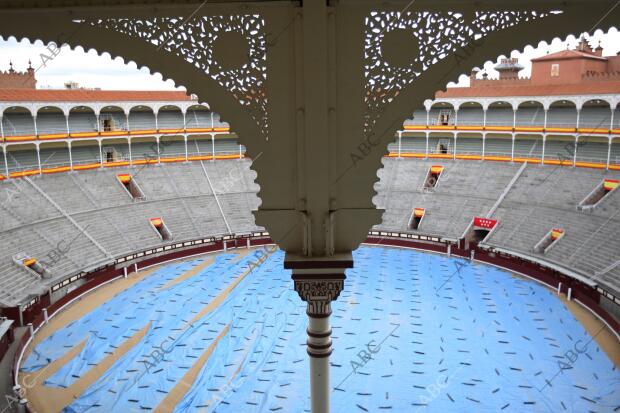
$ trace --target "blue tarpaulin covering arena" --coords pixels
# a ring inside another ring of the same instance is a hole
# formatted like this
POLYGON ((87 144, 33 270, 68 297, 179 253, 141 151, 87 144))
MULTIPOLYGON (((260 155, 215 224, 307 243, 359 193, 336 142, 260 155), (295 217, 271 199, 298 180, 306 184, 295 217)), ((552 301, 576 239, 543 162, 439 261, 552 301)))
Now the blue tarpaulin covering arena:
MULTIPOLYGON (((355 252, 355 268, 347 271, 345 290, 333 305, 332 410, 336 412, 373 412, 387 410, 398 412, 608 412, 620 410, 620 372, 553 292, 533 281, 519 278, 499 269, 462 260, 397 248, 363 247, 355 252)), ((174 412, 308 412, 310 407, 305 305, 293 290, 289 271, 283 270, 283 252, 277 251, 257 265, 258 257, 267 255, 262 249, 241 257, 233 253, 216 255, 214 262, 194 276, 173 285, 167 285, 207 258, 167 265, 41 342, 22 365, 22 371, 36 372, 78 345, 84 345, 80 353, 47 379, 45 386, 67 388, 139 331, 146 330, 145 337, 114 364, 91 387, 64 410, 68 412, 136 412, 156 409, 175 389, 194 365, 199 367, 196 379, 187 386, 174 412)))

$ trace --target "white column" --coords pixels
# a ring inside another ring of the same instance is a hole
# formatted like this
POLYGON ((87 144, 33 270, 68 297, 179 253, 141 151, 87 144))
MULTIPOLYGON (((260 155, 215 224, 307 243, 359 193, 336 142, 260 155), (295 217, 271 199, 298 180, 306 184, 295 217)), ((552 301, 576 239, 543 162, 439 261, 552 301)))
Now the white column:
POLYGON ((128 137, 128 143, 129 161, 129 165, 131 168, 132 164, 132 157, 131 142, 131 138, 128 137))
POLYGON ((308 315, 309 323, 307 331, 308 336, 307 343, 310 360, 311 400, 311 412, 326 413, 330 411, 329 401, 330 397, 329 356, 332 352, 331 345, 331 329, 329 320, 329 316, 319 318, 308 315))
POLYGON ((610 164, 611 151, 613 142, 613 137, 611 136, 609 136, 608 144, 608 148, 607 161, 606 168, 608 171, 610 164))
POLYGON ((158 115, 159 111, 155 112, 157 113, 154 112, 155 120, 155 128, 156 132, 159 131, 158 124, 158 115))
MULTIPOLYGON (((329 268, 333 263, 317 261, 306 261, 291 259, 287 256, 285 262, 293 271, 294 288, 302 300, 307 302, 306 313, 309 319, 307 331, 307 352, 310 358, 311 412, 316 413, 330 413, 330 397, 331 393, 330 382, 329 359, 332 352, 330 317, 332 313, 331 302, 337 299, 344 286, 344 268, 329 268), (309 264, 316 267, 310 273, 302 268, 309 264)), ((347 267, 351 265, 343 263, 347 267)))
POLYGON ((127 278, 128 273, 127 268, 128 267, 124 267, 123 270, 123 274, 124 278, 127 278))
POLYGON ((572 288, 570 287, 568 288, 567 299, 569 301, 571 301, 572 297, 572 288))
POLYGON ((39 144, 36 144, 37 154, 38 168, 40 176, 42 173, 42 169, 40 153, 40 148, 39 144))
POLYGON ((69 114, 65 116, 66 122, 66 127, 68 137, 70 135, 70 131, 69 118, 70 114, 69 114))
POLYGON ((577 131, 579 129, 580 121, 580 110, 582 109, 578 108, 577 109, 577 114, 576 127, 577 131))
POLYGON ((545 132, 547 128, 548 112, 548 111, 545 107, 544 110, 544 130, 545 132))
POLYGON ((239 159, 242 159, 243 158, 242 145, 239 145, 239 159))
POLYGON ((46 325, 49 321, 49 320, 47 308, 43 308, 44 321, 46 325))
POLYGON ((98 141, 99 145, 100 161, 100 165, 102 169, 103 167, 103 160, 102 147, 102 143, 100 139, 98 141))
POLYGON ((515 143, 515 136, 516 138, 514 131, 512 134, 512 140, 511 157, 511 162, 514 162, 515 143))
POLYGON ((482 149, 482 155, 481 157, 483 161, 485 157, 486 136, 486 133, 483 132, 482 135, 483 142, 482 149))
POLYGON ((127 129, 128 135, 130 131, 129 114, 130 113, 126 113, 126 121, 127 129))
POLYGON ((183 118, 183 131, 186 131, 187 127, 186 118, 186 112, 184 111, 182 112, 183 118))
POLYGON ((453 160, 456 160, 457 144, 457 134, 455 131, 454 136, 454 141, 453 156, 453 160))
POLYGON ((33 116, 33 120, 34 126, 35 135, 38 139, 38 128, 36 118, 37 120, 37 116, 35 116, 37 115, 33 116))
POLYGON ((578 147, 578 143, 579 135, 577 134, 575 138, 574 155, 573 162, 573 166, 577 165, 576 164, 576 162, 578 147))
POLYGON ((428 108, 426 111, 426 127, 430 126, 430 111, 428 108))
POLYGON ((212 145, 212 161, 215 161, 215 134, 212 133, 211 135, 212 145))
POLYGON ((71 142, 67 142, 68 144, 69 156, 70 166, 70 170, 73 171, 72 151, 72 146, 71 142))
POLYGON ((488 110, 483 108, 483 130, 487 129, 486 128, 487 111, 488 110))
POLYGON ((402 131, 398 131, 398 158, 401 158, 402 140, 402 131))
POLYGON ((455 108, 455 120, 454 124, 455 128, 458 127, 458 108, 455 108))
POLYGON ((4 117, 0 116, 0 134, 2 138, 3 143, 5 139, 4 135, 3 122, 3 118, 4 117))
POLYGON ((5 174, 7 179, 11 178, 10 177, 8 165, 8 159, 7 153, 6 146, 3 146, 4 159, 5 167, 5 174))
POLYGON ((184 135, 185 153, 185 159, 187 163, 189 161, 188 156, 188 141, 187 143, 188 138, 187 134, 184 135))
POLYGON ((426 159, 430 158, 429 157, 429 134, 430 133, 426 132, 426 159))
MULTIPOLYGON (((547 133, 543 133, 543 140, 542 157, 542 163, 544 166, 545 158, 546 140, 547 133)), ((545 129, 546 131, 546 126, 545 129)))
POLYGON ((97 113, 96 115, 97 129, 96 129, 99 134, 101 132, 100 117, 100 113, 97 113))
POLYGON ((516 118, 517 110, 519 109, 513 109, 513 133, 515 128, 516 130, 516 118))
POLYGON ((157 152, 157 163, 160 164, 161 159, 160 140, 160 136, 156 136, 157 152))
MULTIPOLYGON (((610 125, 609 131, 610 129, 610 134, 613 129, 615 112, 615 108, 611 108, 610 106, 611 110, 611 114, 610 125)), ((0 120, 1 122, 1 118, 0 120)))

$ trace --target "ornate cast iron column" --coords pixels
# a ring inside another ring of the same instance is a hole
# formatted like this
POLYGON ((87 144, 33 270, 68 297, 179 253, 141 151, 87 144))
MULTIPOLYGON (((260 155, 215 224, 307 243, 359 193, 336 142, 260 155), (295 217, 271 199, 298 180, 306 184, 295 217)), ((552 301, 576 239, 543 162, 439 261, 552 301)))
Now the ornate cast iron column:
POLYGON ((330 317, 332 312, 331 307, 331 302, 337 299, 344 287, 345 270, 353 266, 351 254, 342 254, 321 259, 310 260, 306 257, 300 256, 292 256, 288 254, 285 263, 285 268, 293 270, 294 287, 303 301, 307 302, 307 313, 309 320, 307 331, 307 351, 310 358, 311 408, 313 413, 329 413, 330 391, 329 366, 329 358, 332 352, 330 317))

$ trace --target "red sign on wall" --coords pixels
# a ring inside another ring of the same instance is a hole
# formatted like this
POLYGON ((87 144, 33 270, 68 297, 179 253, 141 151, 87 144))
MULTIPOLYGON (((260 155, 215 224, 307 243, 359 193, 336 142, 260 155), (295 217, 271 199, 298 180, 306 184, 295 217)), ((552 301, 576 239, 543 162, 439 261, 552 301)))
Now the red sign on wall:
POLYGON ((474 217, 474 226, 475 226, 487 229, 492 229, 496 226, 497 222, 497 220, 490 219, 479 217, 474 217))

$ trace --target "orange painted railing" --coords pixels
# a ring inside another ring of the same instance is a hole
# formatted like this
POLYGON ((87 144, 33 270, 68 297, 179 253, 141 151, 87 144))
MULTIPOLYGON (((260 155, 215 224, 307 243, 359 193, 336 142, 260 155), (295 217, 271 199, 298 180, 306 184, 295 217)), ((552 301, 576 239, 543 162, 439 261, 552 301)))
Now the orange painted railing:
MULTIPOLYGON (((516 157, 513 159, 509 156, 490 156, 472 155, 467 154, 453 156, 453 154, 428 154, 428 159, 446 159, 469 160, 478 160, 504 162, 511 162, 522 163, 526 162, 534 164, 555 165, 573 167, 573 162, 568 160, 545 159, 543 163, 542 158, 522 157, 516 157)), ((575 164, 576 167, 599 169, 606 169, 607 167, 606 163, 586 162, 577 161, 575 164)), ((427 158, 426 153, 405 152, 401 152, 400 157, 403 158, 427 158)), ((609 164, 609 170, 620 170, 620 164, 609 164)), ((398 153, 391 153, 385 157, 395 158, 399 157, 398 153)))
POLYGON ((429 126, 423 125, 408 125, 404 127, 404 132, 417 131, 461 131, 466 132, 470 131, 505 132, 526 132, 530 133, 534 132, 547 133, 571 133, 603 135, 620 135, 620 129, 586 128, 565 128, 549 127, 545 128, 540 126, 529 127, 519 126, 513 128, 512 126, 493 126, 471 125, 453 126, 455 125, 433 125, 429 126))
MULTIPOLYGON (((75 171, 99 169, 103 166, 104 168, 141 165, 158 163, 157 159, 138 159, 131 162, 127 161, 121 161, 97 163, 81 164, 72 166, 75 171)), ((51 174, 71 171, 71 167, 68 165, 50 168, 43 168, 40 172, 36 169, 12 172, 9 173, 10 178, 18 178, 42 174, 51 174)), ((189 156, 187 161, 216 160, 221 160, 247 158, 245 155, 234 154, 228 154, 224 155, 217 155, 214 157, 211 155, 205 155, 189 156)), ((161 158, 159 162, 163 163, 186 162, 186 157, 176 157, 172 158, 161 158)), ((7 179, 6 174, 0 174, 0 181, 7 179)))
POLYGON ((67 139, 75 139, 95 137, 135 136, 153 135, 156 134, 167 135, 201 133, 214 133, 221 134, 230 132, 230 128, 226 127, 217 127, 213 128, 197 128, 175 129, 151 129, 145 130, 123 131, 84 132, 47 134, 31 135, 24 135, 4 136, 4 142, 22 142, 42 140, 67 139))

